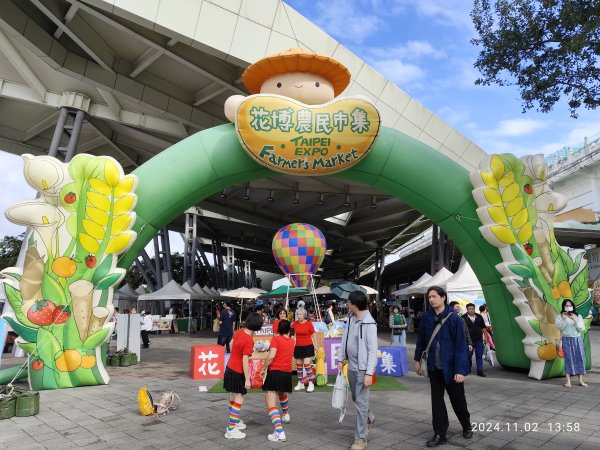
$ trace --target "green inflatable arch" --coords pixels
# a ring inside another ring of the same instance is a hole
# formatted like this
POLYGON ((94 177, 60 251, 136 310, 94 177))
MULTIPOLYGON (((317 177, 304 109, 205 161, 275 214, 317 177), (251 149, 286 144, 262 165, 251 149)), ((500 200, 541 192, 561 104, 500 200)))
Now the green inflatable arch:
MULTIPOLYGON (((505 288, 494 266, 501 262, 499 251, 484 240, 478 229, 481 224, 476 213, 476 204, 471 194, 472 186, 466 169, 430 147, 395 130, 383 127, 372 149, 364 159, 350 169, 333 176, 375 186, 404 201, 439 225, 455 243, 468 260, 480 281, 492 315, 495 320, 498 362, 506 367, 529 369, 530 361, 525 355, 521 341, 525 337, 514 319, 520 313, 512 303, 513 297, 505 288)), ((128 268, 140 252, 158 231, 190 207, 225 187, 268 176, 275 173, 253 161, 241 147, 233 125, 229 124, 202 131, 170 147, 134 171, 140 180, 137 190, 138 200, 135 210, 137 214, 135 229, 139 235, 134 244, 119 260, 119 267, 128 268)))

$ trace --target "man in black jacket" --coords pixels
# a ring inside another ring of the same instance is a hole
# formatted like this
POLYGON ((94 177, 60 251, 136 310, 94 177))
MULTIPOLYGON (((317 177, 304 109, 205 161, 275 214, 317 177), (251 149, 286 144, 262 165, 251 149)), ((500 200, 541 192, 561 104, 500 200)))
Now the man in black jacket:
POLYGON ((487 333, 485 323, 483 317, 475 312, 475 306, 472 302, 466 305, 467 313, 462 317, 467 327, 472 343, 472 347, 470 347, 469 357, 471 366, 472 366, 472 358, 473 352, 475 352, 476 358, 477 374, 482 377, 486 376, 483 369, 484 337, 487 341, 487 333))

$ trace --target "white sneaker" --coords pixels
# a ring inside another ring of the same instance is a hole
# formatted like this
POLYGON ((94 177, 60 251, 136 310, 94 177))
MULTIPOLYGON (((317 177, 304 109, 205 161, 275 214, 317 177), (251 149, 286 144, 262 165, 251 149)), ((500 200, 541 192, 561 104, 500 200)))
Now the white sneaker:
POLYGON ((291 421, 291 419, 289 413, 287 413, 282 415, 281 419, 283 423, 290 423, 291 421))
POLYGON ((240 419, 238 423, 236 424, 236 428, 240 430, 243 430, 247 428, 245 423, 240 419))
POLYGON ((308 385, 307 392, 309 392, 309 393, 314 391, 314 383, 310 382, 308 385))
POLYGON ((299 391, 304 389, 304 384, 300 382, 298 382, 298 383, 294 389, 295 391, 299 391))
POLYGON ((235 428, 231 431, 227 430, 225 433, 224 437, 227 439, 242 439, 246 437, 246 434, 242 432, 237 428, 235 428))
POLYGON ((276 432, 272 432, 274 433, 270 434, 267 436, 269 441, 278 442, 285 442, 286 440, 285 432, 278 433, 276 432))

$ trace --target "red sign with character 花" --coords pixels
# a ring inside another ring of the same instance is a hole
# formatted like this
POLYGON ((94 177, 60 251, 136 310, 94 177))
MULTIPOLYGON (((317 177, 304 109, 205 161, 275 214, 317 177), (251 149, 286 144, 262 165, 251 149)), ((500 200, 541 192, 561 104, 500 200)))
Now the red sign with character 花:
POLYGON ((223 378, 224 374, 224 361, 225 347, 218 345, 198 345, 193 347, 192 345, 190 367, 190 375, 192 379, 210 379, 223 378))

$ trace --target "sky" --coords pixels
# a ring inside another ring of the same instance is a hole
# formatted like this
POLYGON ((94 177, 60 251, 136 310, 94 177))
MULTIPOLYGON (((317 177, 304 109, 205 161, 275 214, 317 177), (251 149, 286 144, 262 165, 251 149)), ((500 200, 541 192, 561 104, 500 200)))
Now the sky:
MULTIPOLYGON (((473 81, 479 76, 473 65, 479 52, 470 42, 475 33, 470 17, 471 1, 465 0, 286 0, 287 3, 336 39, 429 109, 453 126, 489 153, 513 153, 519 156, 538 153, 549 154, 566 146, 578 146, 585 136, 592 136, 600 132, 599 112, 581 110, 578 119, 573 119, 564 103, 558 104, 550 114, 543 114, 531 109, 524 114, 516 87, 476 86, 473 81)), ((0 210, 5 211, 8 206, 19 200, 34 198, 34 192, 22 179, 22 158, 0 151, 0 210)), ((11 224, 3 216, 0 220, 0 236, 20 234, 24 228, 11 224)))

